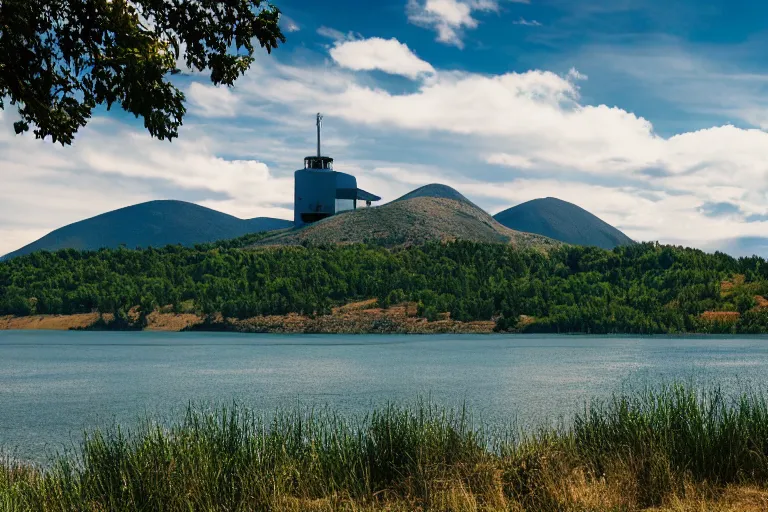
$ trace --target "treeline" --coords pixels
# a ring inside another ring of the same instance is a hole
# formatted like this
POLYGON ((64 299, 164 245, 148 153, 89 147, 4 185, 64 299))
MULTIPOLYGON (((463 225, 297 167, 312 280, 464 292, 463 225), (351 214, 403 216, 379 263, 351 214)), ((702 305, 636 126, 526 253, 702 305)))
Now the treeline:
POLYGON ((314 315, 328 314, 333 306, 359 299, 376 297, 383 306, 406 301, 419 302, 420 313, 432 320, 441 312, 449 312, 454 319, 463 321, 496 319, 498 330, 523 329, 530 332, 650 333, 707 332, 768 332, 768 310, 760 309, 754 297, 768 295, 768 262, 757 257, 735 259, 721 253, 709 254, 692 249, 647 243, 607 250, 569 245, 546 253, 534 250, 522 251, 504 245, 460 242, 394 249, 365 245, 310 247, 285 247, 243 250, 261 235, 252 235, 241 239, 189 248, 171 246, 161 249, 39 252, 0 263, 0 315, 68 314, 98 311, 123 317, 137 305, 144 314, 169 305, 177 312, 188 311, 238 318, 295 313, 314 315), (701 316, 705 311, 737 311, 741 314, 712 320, 701 316), (721 282, 742 275, 737 286, 721 288, 721 282), (521 314, 534 319, 520 323, 521 314))

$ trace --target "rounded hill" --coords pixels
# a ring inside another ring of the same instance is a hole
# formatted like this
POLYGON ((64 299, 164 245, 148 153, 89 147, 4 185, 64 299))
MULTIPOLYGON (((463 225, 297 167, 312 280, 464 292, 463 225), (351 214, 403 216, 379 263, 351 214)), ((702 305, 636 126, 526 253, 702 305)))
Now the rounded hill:
POLYGON ((529 201, 503 211, 493 216, 498 222, 511 229, 534 233, 567 243, 576 245, 595 246, 607 249, 611 249, 617 246, 629 245, 635 243, 629 237, 616 228, 605 222, 577 205, 556 198, 548 197, 529 201))
MULTIPOLYGON (((262 240, 255 245, 276 245, 370 243, 392 247, 397 246, 419 245, 432 241, 444 242, 458 240, 492 243, 510 244, 521 247, 549 247, 560 245, 555 241, 538 235, 520 232, 507 228, 496 221, 487 213, 467 200, 419 195, 406 197, 378 207, 364 208, 339 214, 303 228, 279 233, 262 240)), ((446 186, 442 191, 453 190, 446 186)))
POLYGON ((188 202, 173 200, 156 200, 118 209, 59 228, 38 240, 4 257, 6 259, 40 250, 53 251, 63 249, 94 250, 124 246, 132 249, 138 247, 160 247, 179 244, 187 246, 237 237, 252 233, 292 227, 293 223, 282 219, 266 218, 242 219, 188 202))
POLYGON ((438 184, 429 184, 418 188, 406 194, 395 200, 396 201, 400 201, 422 197, 426 197, 448 199, 459 201, 472 204, 468 199, 452 187, 442 184, 438 184))

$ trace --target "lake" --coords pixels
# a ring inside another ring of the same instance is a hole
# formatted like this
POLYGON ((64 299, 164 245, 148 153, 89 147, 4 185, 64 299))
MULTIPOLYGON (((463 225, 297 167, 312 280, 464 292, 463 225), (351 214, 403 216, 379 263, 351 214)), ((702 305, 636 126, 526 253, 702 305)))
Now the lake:
POLYGON ((768 389, 768 337, 615 337, 520 335, 444 335, 426 336, 380 335, 251 335, 219 333, 0 331, 0 446, 17 457, 41 461, 51 453, 79 442, 85 429, 117 422, 130 426, 146 414, 166 418, 178 417, 189 403, 226 404, 234 400, 268 415, 276 409, 329 405, 348 414, 362 413, 388 401, 412 401, 421 395, 441 404, 458 407, 465 402, 477 417, 492 425, 531 424, 567 416, 582 408, 588 397, 607 397, 625 387, 674 380, 692 380, 718 384, 731 391, 747 386, 768 389))

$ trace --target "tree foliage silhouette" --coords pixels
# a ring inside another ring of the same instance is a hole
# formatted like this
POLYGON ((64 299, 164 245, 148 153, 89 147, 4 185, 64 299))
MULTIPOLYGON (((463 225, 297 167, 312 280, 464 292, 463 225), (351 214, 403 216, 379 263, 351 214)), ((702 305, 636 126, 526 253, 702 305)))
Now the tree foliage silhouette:
POLYGON ((3 97, 17 108, 20 119, 13 125, 17 134, 29 131, 32 125, 35 137, 69 145, 80 128, 86 125, 96 107, 104 104, 108 110, 116 104, 143 120, 146 128, 152 136, 162 140, 176 138, 185 113, 184 94, 169 80, 170 76, 179 72, 177 65, 181 58, 190 69, 209 72, 212 83, 230 85, 250 67, 257 44, 270 52, 286 40, 278 24, 280 11, 269 3, 258 0, 1 0, 0 5, 0 109, 4 109, 3 97))

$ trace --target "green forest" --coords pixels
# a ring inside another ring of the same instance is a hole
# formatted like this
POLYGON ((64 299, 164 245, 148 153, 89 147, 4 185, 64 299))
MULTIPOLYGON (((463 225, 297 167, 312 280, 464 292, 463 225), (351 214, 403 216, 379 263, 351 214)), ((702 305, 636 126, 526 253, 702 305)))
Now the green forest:
POLYGON ((644 243, 609 250, 569 245, 548 251, 518 250, 506 245, 458 242, 392 249, 371 245, 272 247, 253 250, 245 248, 261 236, 251 235, 239 239, 189 248, 170 246, 161 249, 39 252, 0 263, 0 315, 66 314, 94 312, 111 313, 122 319, 135 306, 146 315, 159 307, 171 306, 175 310, 237 318, 294 313, 309 315, 327 315, 332 307, 361 299, 376 298, 383 307, 407 301, 418 302, 420 314, 430 320, 447 311, 455 320, 494 320, 499 331, 609 333, 768 333, 768 310, 760 300, 768 294, 768 262, 758 257, 736 259, 721 253, 708 254, 695 249, 644 243), (702 314, 714 311, 731 311, 740 313, 721 316, 702 314))

